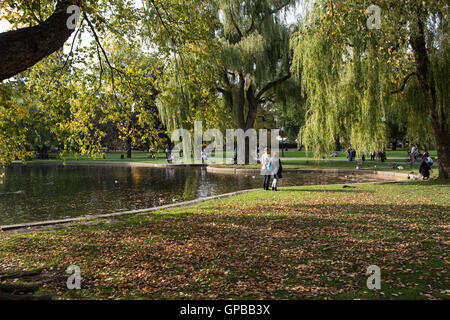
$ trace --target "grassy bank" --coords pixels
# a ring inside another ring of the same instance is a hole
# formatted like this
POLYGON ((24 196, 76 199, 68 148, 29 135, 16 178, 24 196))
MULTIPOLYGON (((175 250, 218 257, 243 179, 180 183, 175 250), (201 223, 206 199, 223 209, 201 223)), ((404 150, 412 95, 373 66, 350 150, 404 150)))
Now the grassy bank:
POLYGON ((448 230, 450 202, 450 183, 434 182, 379 185, 360 185, 348 188, 333 186, 288 188, 278 192, 255 192, 234 198, 207 202, 195 207, 175 209, 145 216, 130 217, 112 221, 100 221, 67 229, 14 235, 0 235, 0 269, 5 271, 45 269, 64 270, 70 265, 80 266, 82 278, 82 291, 68 291, 65 287, 65 280, 44 286, 39 293, 52 295, 58 298, 105 299, 141 298, 156 299, 369 299, 417 299, 448 298, 448 230), (367 289, 365 272, 370 265, 378 265, 382 271, 382 291, 374 292, 367 289))

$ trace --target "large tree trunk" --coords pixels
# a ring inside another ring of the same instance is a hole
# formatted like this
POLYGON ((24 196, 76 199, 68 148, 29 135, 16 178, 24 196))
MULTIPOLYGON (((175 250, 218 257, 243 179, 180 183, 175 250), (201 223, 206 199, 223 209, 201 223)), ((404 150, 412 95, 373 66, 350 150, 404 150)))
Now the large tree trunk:
MULTIPOLYGON (((245 87, 246 85, 244 76, 240 73, 239 76, 238 93, 237 100, 237 109, 236 107, 237 117, 238 129, 242 129, 245 132, 250 129, 254 128, 254 125, 256 120, 258 105, 258 101, 255 96, 255 91, 254 87, 250 82, 249 88, 245 92, 245 87), (246 104, 248 108, 247 117, 245 117, 245 108, 246 104)), ((251 155, 254 150, 250 150, 250 139, 246 136, 245 143, 245 164, 250 164, 251 160, 251 155)))
MULTIPOLYGON (((226 90, 220 90, 225 96, 228 103, 232 104, 232 108, 236 114, 237 128, 244 130, 244 132, 254 128, 260 104, 264 103, 263 95, 270 90, 291 78, 291 74, 289 73, 285 76, 269 83, 257 93, 257 86, 250 80, 247 84, 243 73, 238 73, 237 96, 236 103, 234 104, 231 94, 226 92, 226 90), (247 113, 245 112, 247 106, 247 113), (248 88, 246 89, 246 84, 248 88)), ((251 155, 256 150, 250 150, 250 142, 247 138, 245 144, 246 145, 245 164, 249 164, 251 155)))
POLYGON ((450 179, 450 135, 448 130, 442 130, 439 126, 439 124, 432 120, 432 124, 435 135, 436 142, 438 155, 439 169, 439 178, 444 179, 450 179))
POLYGON ((397 149, 397 140, 396 140, 392 142, 392 151, 396 151, 397 149))
POLYGON ((244 115, 245 107, 245 80, 244 76, 240 72, 239 77, 239 81, 237 89, 237 102, 236 113, 238 127, 239 129, 243 129, 245 132, 246 123, 244 115))
POLYGON ((132 157, 132 138, 127 138, 126 143, 127 159, 131 159, 132 157))
POLYGON ((0 33, 0 82, 4 80, 12 77, 26 70, 61 48, 74 31, 67 28, 67 21, 71 15, 67 13, 67 8, 71 5, 76 4, 77 0, 66 0, 64 1, 58 1, 55 11, 47 20, 35 26, 8 32, 0 33))
POLYGON ((337 137, 335 140, 335 151, 339 152, 342 151, 342 145, 340 141, 340 137, 337 137))
POLYGON ((450 136, 447 119, 447 116, 443 110, 443 106, 438 101, 435 84, 433 80, 434 76, 430 66, 430 62, 426 46, 424 28, 425 28, 424 24, 420 19, 420 12, 418 12, 417 19, 417 26, 416 34, 411 37, 410 42, 415 54, 416 72, 417 77, 424 93, 431 98, 431 104, 429 108, 431 119, 431 121, 434 132, 438 154, 439 170, 439 178, 444 179, 450 179, 450 136))

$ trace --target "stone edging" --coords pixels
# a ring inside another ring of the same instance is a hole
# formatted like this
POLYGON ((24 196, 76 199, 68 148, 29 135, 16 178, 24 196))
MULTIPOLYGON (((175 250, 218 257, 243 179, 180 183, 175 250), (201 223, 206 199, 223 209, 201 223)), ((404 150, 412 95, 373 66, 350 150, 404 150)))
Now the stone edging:
MULTIPOLYGON (((84 222, 101 219, 105 219, 131 215, 144 215, 156 211, 167 209, 186 207, 193 206, 207 201, 223 199, 229 198, 262 190, 260 189, 250 189, 248 190, 244 190, 231 193, 204 198, 178 203, 152 208, 120 212, 109 214, 98 215, 75 218, 30 223, 4 226, 0 226, 0 232, 41 227, 61 225, 79 222, 84 222)), ((361 185, 376 184, 395 183, 400 180, 395 181, 366 182, 358 183, 351 183, 345 185, 361 185)), ((319 187, 326 186, 328 185, 310 185, 302 187, 319 187)), ((294 187, 284 187, 280 189, 292 188, 294 187)), ((332 186, 337 186, 333 184, 332 186)))
MULTIPOLYGON (((362 170, 340 169, 285 169, 284 172, 307 173, 317 173, 340 174, 349 174, 366 175, 375 176, 382 179, 400 181, 411 180, 417 177, 411 174, 393 172, 385 171, 370 171, 362 170)), ((262 172, 258 169, 250 169, 228 168, 220 168, 211 166, 207 166, 207 173, 236 174, 234 175, 243 174, 259 174, 262 172)))
POLYGON ((209 197, 178 203, 157 207, 137 210, 120 212, 109 214, 96 215, 76 218, 72 218, 59 220, 52 220, 40 222, 29 223, 12 225, 4 226, 0 226, 0 231, 8 231, 20 229, 26 229, 31 228, 65 224, 88 221, 91 220, 104 219, 117 217, 121 216, 132 215, 136 215, 149 213, 153 211, 157 211, 161 210, 181 207, 185 207, 194 205, 199 204, 206 201, 222 199, 229 198, 240 195, 252 192, 259 189, 251 189, 249 190, 244 190, 226 194, 209 197))

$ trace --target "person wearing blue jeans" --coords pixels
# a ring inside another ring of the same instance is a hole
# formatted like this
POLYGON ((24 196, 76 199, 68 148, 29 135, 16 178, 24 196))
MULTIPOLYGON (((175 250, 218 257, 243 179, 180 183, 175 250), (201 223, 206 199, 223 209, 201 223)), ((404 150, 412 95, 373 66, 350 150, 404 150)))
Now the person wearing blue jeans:
POLYGON ((269 188, 271 177, 271 163, 270 159, 271 149, 267 148, 264 155, 262 156, 261 161, 261 166, 262 164, 261 172, 263 176, 264 174, 264 190, 269 190, 269 188))

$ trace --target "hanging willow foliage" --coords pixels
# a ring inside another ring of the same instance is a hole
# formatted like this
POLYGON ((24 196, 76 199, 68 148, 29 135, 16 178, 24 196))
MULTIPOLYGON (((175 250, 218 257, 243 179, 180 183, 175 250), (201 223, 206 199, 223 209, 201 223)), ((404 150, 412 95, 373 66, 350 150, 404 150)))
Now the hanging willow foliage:
POLYGON ((367 153, 381 146, 386 139, 385 135, 386 127, 384 122, 385 110, 389 102, 385 94, 386 85, 383 75, 385 66, 375 57, 377 48, 375 43, 364 44, 359 36, 355 35, 352 39, 352 46, 339 46, 328 32, 334 26, 322 25, 322 17, 328 14, 327 7, 316 7, 299 31, 293 38, 292 43, 294 50, 294 68, 297 73, 301 73, 302 79, 303 92, 308 104, 308 114, 306 124, 300 131, 299 140, 306 145, 308 150, 313 150, 316 156, 327 156, 334 151, 336 138, 345 137, 360 154, 367 153))
POLYGON ((294 52, 294 71, 302 76, 303 95, 306 99, 308 108, 306 124, 299 133, 299 140, 318 156, 326 156, 332 152, 338 137, 345 138, 361 155, 379 148, 388 142, 386 121, 388 117, 400 122, 405 119, 408 126, 408 137, 415 142, 426 143, 435 140, 442 164, 441 169, 445 167, 448 156, 448 144, 441 142, 448 140, 448 124, 449 114, 448 93, 449 89, 448 6, 444 1, 422 2, 406 0, 401 2, 388 0, 380 1, 382 24, 380 29, 371 29, 367 27, 368 14, 366 10, 371 3, 367 1, 317 0, 309 2, 308 13, 291 41, 294 52), (427 69, 431 70, 425 76, 419 72, 427 69), (432 99, 434 87, 436 91, 436 99, 432 99), (421 39, 427 44, 422 46, 421 39))

